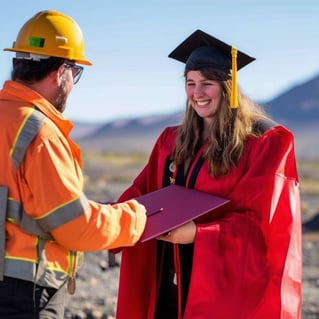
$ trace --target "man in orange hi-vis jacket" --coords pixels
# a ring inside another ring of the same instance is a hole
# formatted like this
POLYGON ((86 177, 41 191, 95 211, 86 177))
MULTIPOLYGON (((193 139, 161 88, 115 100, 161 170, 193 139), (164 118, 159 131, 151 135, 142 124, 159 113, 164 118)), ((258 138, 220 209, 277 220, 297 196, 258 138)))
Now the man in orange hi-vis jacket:
POLYGON ((81 65, 92 65, 85 57, 83 36, 79 26, 72 18, 56 11, 43 11, 36 14, 23 25, 12 47, 4 50, 15 52, 11 79, 5 82, 0 93, 0 161, 1 165, 0 186, 0 318, 63 318, 66 287, 71 294, 75 288, 75 274, 79 264, 79 257, 82 251, 93 251, 133 245, 139 240, 146 222, 145 208, 134 200, 116 204, 102 204, 88 200, 83 191, 83 180, 79 147, 68 137, 73 124, 63 116, 68 95, 81 76, 83 69, 81 65))

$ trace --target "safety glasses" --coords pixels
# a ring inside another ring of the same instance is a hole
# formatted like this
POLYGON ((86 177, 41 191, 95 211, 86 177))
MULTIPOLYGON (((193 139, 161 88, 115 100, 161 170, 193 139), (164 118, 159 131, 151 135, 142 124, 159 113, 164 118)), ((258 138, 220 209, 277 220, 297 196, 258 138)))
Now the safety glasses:
POLYGON ((83 67, 78 65, 72 64, 64 63, 64 67, 67 69, 71 69, 73 78, 73 84, 77 84, 80 79, 83 72, 83 67))

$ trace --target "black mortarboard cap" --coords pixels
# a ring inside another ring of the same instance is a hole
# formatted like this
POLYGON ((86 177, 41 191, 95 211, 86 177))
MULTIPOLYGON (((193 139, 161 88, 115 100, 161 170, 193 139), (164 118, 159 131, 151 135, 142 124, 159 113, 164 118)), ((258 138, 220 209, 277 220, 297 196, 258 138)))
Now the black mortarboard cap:
MULTIPOLYGON (((232 46, 231 46, 208 34, 200 30, 196 30, 175 49, 169 54, 169 57, 177 60, 186 64, 186 70, 199 70, 204 68, 211 67, 229 72, 232 68, 232 59, 231 52, 232 46)), ((248 64, 256 59, 240 51, 237 51, 237 70, 239 70, 248 64)))
POLYGON ((251 57, 246 54, 210 35, 200 30, 196 30, 175 49, 167 56, 179 61, 185 63, 185 71, 195 70, 199 70, 207 68, 211 68, 223 71, 224 72, 232 74, 232 88, 231 107, 235 108, 238 106, 237 79, 237 71, 255 60, 255 58, 251 57))

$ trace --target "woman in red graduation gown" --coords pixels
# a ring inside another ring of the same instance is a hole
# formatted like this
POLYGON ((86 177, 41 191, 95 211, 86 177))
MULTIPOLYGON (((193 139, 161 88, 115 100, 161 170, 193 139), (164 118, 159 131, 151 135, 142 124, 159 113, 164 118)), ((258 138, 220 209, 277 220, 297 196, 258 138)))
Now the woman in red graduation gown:
POLYGON ((294 141, 291 132, 267 118, 257 106, 237 88, 236 71, 254 59, 201 31, 197 30, 169 55, 185 64, 185 83, 187 102, 184 121, 180 126, 166 128, 159 137, 151 153, 148 163, 131 185, 120 197, 121 201, 153 191, 173 183, 230 199, 230 205, 222 215, 208 214, 182 226, 159 238, 122 250, 117 315, 118 319, 273 319, 301 319, 301 232, 299 186, 294 150, 294 141))

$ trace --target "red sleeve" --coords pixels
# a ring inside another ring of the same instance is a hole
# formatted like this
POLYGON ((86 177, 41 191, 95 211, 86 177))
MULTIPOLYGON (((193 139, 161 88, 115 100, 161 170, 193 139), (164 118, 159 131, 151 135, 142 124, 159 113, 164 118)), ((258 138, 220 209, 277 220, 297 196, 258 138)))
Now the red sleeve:
POLYGON ((240 318, 300 318, 301 308, 301 232, 299 187, 294 150, 293 137, 288 131, 281 127, 273 129, 254 141, 250 151, 243 160, 247 162, 247 170, 229 196, 233 202, 230 210, 222 219, 206 224, 198 224, 195 242, 193 272, 185 318, 196 317, 196 312, 201 313, 205 306, 208 314, 212 308, 215 317, 234 318, 240 313, 240 318))

